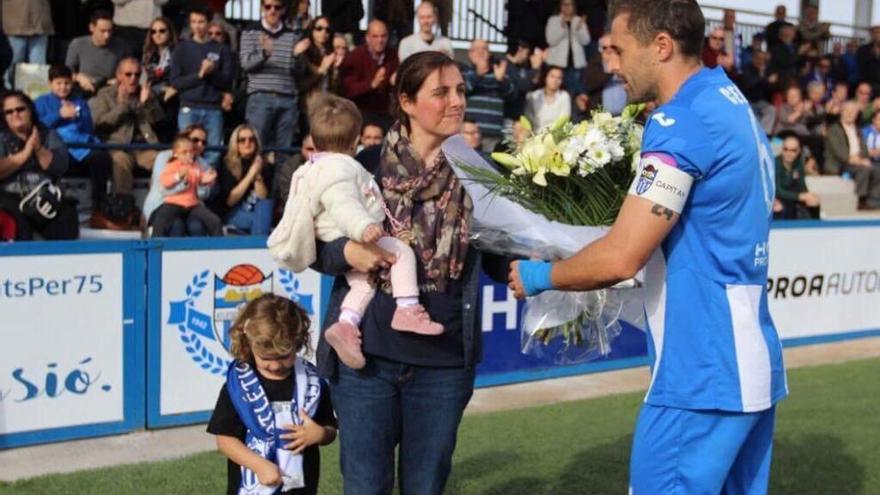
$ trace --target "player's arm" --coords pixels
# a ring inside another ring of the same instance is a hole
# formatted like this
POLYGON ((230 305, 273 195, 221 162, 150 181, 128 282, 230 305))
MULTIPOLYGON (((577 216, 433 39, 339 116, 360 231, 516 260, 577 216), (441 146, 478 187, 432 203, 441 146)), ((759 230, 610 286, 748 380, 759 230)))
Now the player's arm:
POLYGON ((586 246, 570 258, 554 263, 535 261, 517 261, 512 263, 508 284, 518 298, 552 289, 565 290, 591 290, 610 286, 633 277, 659 246, 675 225, 683 208, 693 182, 693 177, 675 166, 675 160, 665 155, 648 156, 643 162, 641 169, 650 168, 651 173, 636 178, 614 224, 606 236, 586 246))
POLYGON ((583 248, 572 257, 553 264, 551 272, 551 280, 554 288, 561 290, 591 290, 611 286, 635 276, 641 267, 645 265, 652 254, 660 245, 678 220, 679 214, 664 206, 634 195, 629 195, 625 200, 617 219, 608 234, 583 248))

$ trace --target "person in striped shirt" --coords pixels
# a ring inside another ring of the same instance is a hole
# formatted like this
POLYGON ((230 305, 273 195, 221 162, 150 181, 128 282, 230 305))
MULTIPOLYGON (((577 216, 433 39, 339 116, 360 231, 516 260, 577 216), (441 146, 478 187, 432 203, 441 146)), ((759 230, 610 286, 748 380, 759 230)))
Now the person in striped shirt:
POLYGON ((465 118, 475 121, 479 125, 482 136, 482 145, 484 151, 491 151, 501 138, 504 115, 504 100, 510 98, 515 94, 515 88, 507 73, 508 63, 506 59, 495 60, 490 53, 488 44, 485 40, 477 39, 472 42, 468 52, 469 64, 462 64, 461 70, 466 86, 466 94, 467 102, 465 118))

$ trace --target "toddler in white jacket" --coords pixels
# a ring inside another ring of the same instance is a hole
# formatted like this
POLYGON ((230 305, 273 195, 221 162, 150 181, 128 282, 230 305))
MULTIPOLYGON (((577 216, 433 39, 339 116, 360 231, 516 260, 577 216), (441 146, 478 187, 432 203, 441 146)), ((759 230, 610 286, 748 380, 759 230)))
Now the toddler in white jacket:
MULTIPOLYGON (((396 260, 390 269, 392 293, 397 305, 391 324, 392 329, 436 336, 444 331, 443 326, 431 320, 427 312, 419 302, 415 254, 406 243, 384 232, 383 225, 387 214, 381 191, 371 175, 352 157, 361 128, 361 115, 350 100, 328 95, 315 102, 310 117, 311 133, 317 152, 294 173, 282 220, 268 239, 269 251, 275 260, 296 272, 303 271, 316 260, 315 238, 328 243, 343 236, 359 242, 374 243, 394 255, 396 260)), ((365 310, 375 293, 368 274, 352 270, 345 274, 350 289, 343 301, 339 320, 326 330, 325 337, 343 363, 355 370, 365 366, 358 327, 365 310)))

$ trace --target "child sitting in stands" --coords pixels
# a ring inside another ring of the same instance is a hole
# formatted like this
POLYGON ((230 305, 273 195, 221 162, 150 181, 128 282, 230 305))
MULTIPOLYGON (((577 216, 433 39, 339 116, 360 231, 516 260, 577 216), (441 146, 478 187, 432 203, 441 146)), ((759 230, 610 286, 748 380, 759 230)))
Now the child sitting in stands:
POLYGON ((184 183, 185 187, 178 192, 165 196, 163 204, 156 211, 153 215, 153 237, 162 237, 167 235, 168 230, 176 218, 180 218, 185 221, 192 216, 204 224, 210 236, 222 236, 222 223, 219 217, 204 205, 198 197, 197 192, 199 186, 210 186, 216 181, 217 173, 213 169, 203 170, 194 160, 193 143, 187 135, 178 135, 175 139, 172 146, 172 156, 161 176, 162 186, 169 190, 184 183))

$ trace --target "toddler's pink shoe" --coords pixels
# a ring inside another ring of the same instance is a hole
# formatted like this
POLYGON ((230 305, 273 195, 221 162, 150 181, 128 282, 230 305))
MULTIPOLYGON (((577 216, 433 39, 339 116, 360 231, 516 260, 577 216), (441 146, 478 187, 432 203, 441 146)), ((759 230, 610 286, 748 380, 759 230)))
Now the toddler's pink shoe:
POLYGON ((401 331, 406 331, 426 335, 439 335, 443 333, 444 329, 442 325, 431 320, 423 305, 418 304, 411 306, 398 306, 393 316, 391 327, 396 330, 401 331))
POLYGON ((338 321, 326 330, 325 337, 328 343, 335 351, 340 360, 348 367, 354 369, 361 369, 367 364, 361 348, 361 340, 359 330, 349 322, 345 321, 338 321))

